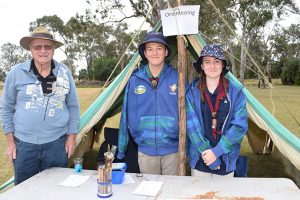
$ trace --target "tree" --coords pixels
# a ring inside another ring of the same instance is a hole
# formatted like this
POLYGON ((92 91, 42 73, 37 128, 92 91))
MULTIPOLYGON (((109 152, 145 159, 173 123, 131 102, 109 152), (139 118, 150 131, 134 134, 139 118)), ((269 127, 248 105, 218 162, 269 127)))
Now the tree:
POLYGON ((292 59, 290 60, 289 60, 285 63, 282 71, 281 78, 282 84, 287 85, 291 85, 296 84, 294 83, 300 84, 299 74, 298 74, 300 70, 300 59, 292 59))
MULTIPOLYGON (((92 65, 92 69, 93 71, 94 77, 93 77, 95 80, 106 81, 110 75, 117 62, 117 58, 115 57, 111 57, 103 56, 95 59, 92 65)), ((117 68, 117 69, 114 73, 113 77, 120 73, 121 69, 119 68, 117 68)))
POLYGON ((281 76, 283 63, 279 61, 273 61, 271 64, 271 74, 272 78, 279 79, 280 77, 281 76))
MULTIPOLYGON (((118 66, 122 69, 124 68, 135 51, 136 48, 137 50, 138 43, 142 41, 142 37, 137 37, 135 41, 130 45, 128 49, 127 48, 133 38, 132 37, 136 34, 133 32, 128 32, 130 33, 125 32, 128 30, 128 26, 126 23, 122 23, 113 31, 111 40, 106 47, 105 51, 105 55, 117 57, 119 60, 123 54, 125 54, 123 58, 120 62, 120 66, 118 66)), ((138 35, 142 35, 145 34, 145 31, 143 31, 138 35)))
POLYGON ((29 31, 32 32, 35 28, 39 26, 43 26, 50 30, 51 34, 52 32, 55 38, 63 42, 65 44, 60 48, 66 56, 67 57, 64 62, 72 71, 72 66, 75 59, 76 61, 76 52, 74 52, 71 47, 70 49, 70 44, 71 42, 69 37, 68 36, 69 31, 66 26, 64 22, 61 18, 56 15, 51 15, 53 16, 43 16, 42 18, 38 18, 34 21, 30 23, 29 31))
MULTIPOLYGON (((299 13, 299 12, 292 0, 275 0, 271 1, 265 0, 221 0, 207 1, 185 0, 187 5, 200 4, 199 28, 204 39, 209 43, 215 43, 222 44, 225 50, 229 52, 228 59, 232 67, 233 74, 237 76, 239 72, 240 80, 243 84, 246 66, 255 66, 263 64, 262 70, 265 74, 269 74, 269 81, 271 77, 270 64, 274 49, 266 36, 265 27, 274 21, 280 21, 283 15, 289 13, 299 13), (258 60, 258 64, 248 53, 257 51, 253 47, 262 49, 259 51, 264 53, 263 58, 258 60), (239 56, 240 68, 238 66, 233 55, 239 56)), ((42 18, 49 24, 53 26, 53 30, 61 34, 65 41, 66 50, 72 58, 84 57, 87 63, 87 70, 90 78, 92 76, 91 65, 94 59, 99 56, 111 55, 115 53, 121 55, 121 50, 125 49, 125 41, 129 41, 130 35, 121 35, 128 30, 122 22, 126 19, 136 17, 144 17, 151 26, 154 26, 159 19, 159 10, 164 8, 168 5, 172 6, 176 0, 144 0, 136 1, 130 0, 126 1, 114 0, 103 1, 101 0, 87 0, 92 8, 86 10, 85 15, 79 16, 78 15, 69 20, 67 24, 63 26, 60 20, 55 17, 42 18), (127 8, 132 9, 133 12, 129 12, 127 8), (149 10, 151 14, 147 16, 149 10), (117 10, 119 14, 115 14, 117 10)), ((299 27, 295 27, 294 31, 295 35, 299 29, 299 27)), ((121 63, 122 68, 125 65, 121 63)))
POLYGON ((6 43, 1 46, 0 67, 1 66, 2 73, 7 73, 11 68, 13 66, 17 64, 25 61, 31 58, 31 56, 28 52, 28 51, 24 49, 20 46, 10 43, 6 43))
POLYGON ((290 27, 286 28, 279 27, 271 37, 271 44, 273 48, 274 58, 277 60, 284 61, 290 58, 300 57, 300 24, 294 25, 296 24, 292 24, 290 27))
POLYGON ((36 26, 42 25, 46 27, 57 37, 61 39, 64 43, 63 51, 67 57, 65 63, 70 67, 74 66, 74 61, 84 58, 86 62, 87 68, 88 77, 92 78, 91 66, 94 59, 99 56, 103 56, 107 45, 110 34, 112 31, 111 27, 97 22, 91 17, 89 13, 86 13, 86 15, 77 15, 70 18, 66 25, 57 15, 49 16, 45 16, 41 18, 38 18, 35 22, 31 22, 30 27, 31 32, 36 26))
POLYGON ((132 18, 137 18, 141 17, 145 18, 148 23, 153 27, 157 22, 160 18, 159 10, 165 7, 165 1, 161 0, 141 0, 137 1, 131 0, 126 1, 116 0, 109 0, 105 1, 101 0, 88 0, 87 2, 91 5, 95 5, 97 9, 93 10, 89 9, 89 13, 93 13, 94 18, 99 18, 102 20, 107 20, 103 23, 120 23, 127 19, 132 18), (125 9, 131 6, 131 12, 125 9), (150 10, 150 14, 148 14, 150 10))
POLYGON ((271 42, 273 49, 273 57, 277 60, 276 64, 273 69, 273 71, 276 70, 276 73, 279 74, 283 84, 298 84, 299 78, 295 77, 298 75, 299 71, 297 71, 298 67, 297 61, 300 57, 300 24, 294 25, 293 23, 290 27, 286 28, 279 27, 275 32, 275 33, 271 38, 271 42))
MULTIPOLYGON (((234 14, 238 24, 241 28, 240 43, 241 41, 241 54, 240 58, 241 62, 240 76, 240 80, 243 84, 244 80, 245 65, 247 57, 248 57, 246 53, 250 46, 252 40, 257 36, 262 36, 265 34, 259 34, 259 32, 262 32, 265 26, 270 22, 276 18, 280 19, 280 18, 284 13, 283 11, 287 8, 294 9, 294 3, 290 1, 281 0, 267 1, 247 0, 249 1, 238 0, 235 14, 234 14)), ((251 61, 255 65, 255 61, 250 58, 250 63, 251 61)))
POLYGON ((87 69, 82 69, 79 71, 78 80, 87 80, 88 78, 87 69))
POLYGON ((68 21, 66 25, 70 31, 68 37, 72 39, 72 48, 74 52, 77 52, 79 57, 84 57, 87 64, 88 77, 91 78, 93 77, 91 69, 93 60, 98 57, 105 55, 105 50, 109 40, 110 35, 112 31, 112 28, 102 23, 99 24, 93 21, 91 21, 90 17, 86 15, 87 16, 81 16, 73 17, 68 21))
POLYGON ((268 82, 272 83, 271 76, 271 51, 268 47, 268 38, 265 42, 263 35, 259 35, 262 33, 255 33, 254 36, 255 39, 251 40, 249 46, 248 52, 249 52, 252 58, 256 62, 257 66, 254 65, 251 61, 247 61, 246 63, 249 69, 245 69, 245 78, 258 78, 259 82, 258 87, 261 88, 266 88, 266 85, 265 74, 268 78, 268 82))
POLYGON ((221 44, 223 46, 224 50, 228 52, 228 61, 230 61, 232 73, 237 77, 237 70, 234 55, 237 49, 237 41, 233 32, 231 31, 236 31, 236 27, 235 25, 236 19, 232 11, 236 7, 236 2, 233 0, 213 1, 213 5, 210 1, 205 1, 189 0, 187 4, 200 4, 199 23, 199 27, 200 33, 205 40, 209 43, 221 44), (230 27, 230 28, 225 25, 223 19, 230 27))

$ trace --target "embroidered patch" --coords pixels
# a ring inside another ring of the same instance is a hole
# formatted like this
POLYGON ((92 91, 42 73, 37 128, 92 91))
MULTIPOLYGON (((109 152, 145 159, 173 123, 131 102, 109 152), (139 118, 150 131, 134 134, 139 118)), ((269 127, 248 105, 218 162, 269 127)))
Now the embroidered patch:
POLYGON ((52 117, 55 115, 55 109, 49 109, 49 115, 47 116, 52 117))
POLYGON ((31 102, 26 102, 25 105, 25 109, 30 109, 31 105, 31 102))
POLYGON ((134 91, 136 94, 144 94, 146 91, 146 87, 142 85, 140 85, 136 87, 134 91))
POLYGON ((26 94, 28 95, 32 95, 35 91, 35 85, 33 84, 29 85, 27 85, 26 90, 26 94))
POLYGON ((174 95, 175 94, 176 94, 177 87, 175 83, 173 85, 169 86, 170 92, 170 94, 174 95))

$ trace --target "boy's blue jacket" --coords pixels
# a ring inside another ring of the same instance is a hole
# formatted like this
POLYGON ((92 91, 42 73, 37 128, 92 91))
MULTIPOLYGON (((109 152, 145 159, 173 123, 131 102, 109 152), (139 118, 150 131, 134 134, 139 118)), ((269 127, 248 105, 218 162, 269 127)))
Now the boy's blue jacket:
POLYGON ((41 84, 31 69, 31 59, 26 62, 18 64, 11 69, 6 78, 4 88, 1 108, 0 112, 3 129, 3 134, 13 133, 15 137, 25 142, 35 144, 44 144, 55 140, 62 136, 62 135, 71 133, 74 134, 78 133, 79 119, 80 121, 79 105, 76 88, 75 84, 70 71, 66 65, 54 61, 55 68, 52 70, 57 79, 52 89, 52 93, 44 96, 41 84))
POLYGON ((130 132, 134 140, 138 145, 138 150, 146 154, 155 156, 158 155, 164 155, 178 152, 178 71, 168 64, 165 64, 156 89, 153 88, 146 71, 146 65, 142 66, 142 68, 132 74, 126 88, 124 98, 119 130, 118 147, 118 153, 117 157, 120 159, 124 158, 127 147, 130 132))
POLYGON ((227 94, 227 98, 230 104, 230 108, 222 128, 222 135, 218 144, 214 147, 211 146, 209 142, 205 137, 203 120, 201 112, 201 99, 200 95, 202 95, 197 87, 199 80, 194 80, 189 86, 186 97, 187 127, 187 132, 189 147, 190 166, 194 169, 197 162, 201 157, 202 152, 207 149, 212 149, 217 158, 217 160, 209 166, 212 169, 216 169, 220 163, 220 157, 221 155, 226 165, 226 172, 234 171, 236 168, 236 162, 240 153, 240 145, 245 134, 246 134, 248 127, 248 115, 246 107, 246 97, 242 90, 243 86, 230 82, 227 94))

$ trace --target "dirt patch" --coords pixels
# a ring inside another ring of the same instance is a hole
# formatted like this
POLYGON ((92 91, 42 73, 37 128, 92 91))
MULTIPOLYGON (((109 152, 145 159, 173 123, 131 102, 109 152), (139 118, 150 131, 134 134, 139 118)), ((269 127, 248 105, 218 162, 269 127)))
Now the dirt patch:
POLYGON ((217 195, 218 192, 215 192, 211 191, 213 192, 209 192, 202 194, 193 196, 192 199, 209 199, 226 200, 264 200, 264 198, 260 197, 226 197, 217 195))

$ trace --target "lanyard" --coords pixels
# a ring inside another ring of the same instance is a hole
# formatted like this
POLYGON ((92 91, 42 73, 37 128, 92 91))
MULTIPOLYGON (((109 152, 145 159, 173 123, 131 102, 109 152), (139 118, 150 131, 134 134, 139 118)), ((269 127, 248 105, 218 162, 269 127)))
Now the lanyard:
POLYGON ((206 89, 204 90, 204 94, 203 94, 211 112, 212 116, 212 133, 215 140, 216 140, 216 135, 219 134, 221 135, 222 133, 221 131, 217 131, 217 112, 219 108, 220 102, 222 98, 223 96, 224 98, 225 92, 223 86, 222 81, 219 81, 218 88, 217 86, 218 92, 217 97, 214 106, 212 104, 211 99, 207 91, 207 86, 206 84, 206 89))

